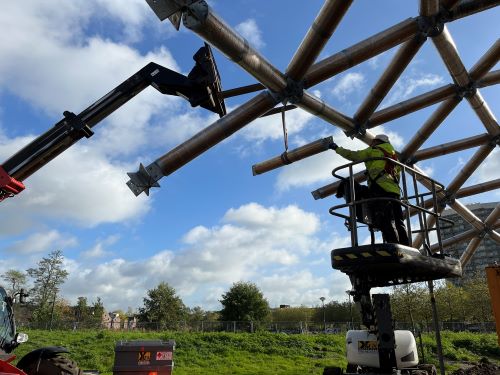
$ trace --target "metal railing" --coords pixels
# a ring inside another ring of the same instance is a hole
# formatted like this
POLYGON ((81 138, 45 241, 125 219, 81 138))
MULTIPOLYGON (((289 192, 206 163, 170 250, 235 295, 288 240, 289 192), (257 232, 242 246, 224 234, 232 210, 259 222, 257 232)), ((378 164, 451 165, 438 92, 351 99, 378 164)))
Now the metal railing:
MULTIPOLYGON (((332 175, 341 180, 348 181, 350 193, 350 202, 343 204, 334 206, 329 209, 330 214, 345 219, 351 232, 351 246, 358 246, 358 229, 357 210, 361 208, 363 204, 370 205, 370 203, 385 201, 404 207, 404 215, 406 222, 407 234, 411 244, 413 233, 424 233, 424 248, 430 251, 430 241, 429 232, 435 230, 437 235, 439 254, 443 250, 441 238, 441 230, 449 227, 442 227, 441 220, 453 226, 453 221, 441 217, 438 208, 438 194, 445 192, 444 185, 416 170, 396 160, 386 157, 376 157, 344 164, 332 170, 332 175), (356 195, 355 180, 353 170, 356 165, 367 162, 381 160, 398 166, 401 170, 401 199, 385 197, 373 197, 357 200, 356 195), (418 230, 412 230, 410 218, 410 209, 418 215, 420 227, 418 230), (432 211, 424 207, 424 197, 432 195, 432 211), (427 216, 434 216, 436 220, 436 228, 428 228, 427 223, 427 216), (430 186, 427 192, 420 193, 418 183, 426 182, 426 185, 430 186), (412 196, 408 194, 408 183, 407 173, 411 178, 413 192, 412 196), (349 214, 348 216, 335 211, 348 207, 349 214), (338 172, 347 168, 348 170, 348 177, 341 176, 338 172)), ((373 229, 373 224, 368 224, 372 238, 372 243, 374 243, 373 229)))

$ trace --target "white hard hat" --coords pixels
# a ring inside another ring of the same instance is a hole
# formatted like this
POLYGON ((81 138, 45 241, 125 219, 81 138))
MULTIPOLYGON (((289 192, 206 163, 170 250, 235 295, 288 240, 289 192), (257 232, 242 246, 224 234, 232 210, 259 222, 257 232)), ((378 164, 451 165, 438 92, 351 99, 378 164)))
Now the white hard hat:
POLYGON ((383 134, 379 134, 374 137, 375 140, 379 140, 383 142, 389 142, 389 139, 387 135, 383 134))

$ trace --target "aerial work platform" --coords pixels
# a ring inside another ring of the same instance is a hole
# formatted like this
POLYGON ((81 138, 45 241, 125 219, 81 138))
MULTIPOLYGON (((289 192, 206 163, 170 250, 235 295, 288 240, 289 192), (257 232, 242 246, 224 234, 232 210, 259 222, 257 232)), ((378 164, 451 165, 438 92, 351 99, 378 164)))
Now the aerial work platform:
POLYGON ((403 284, 454 277, 461 277, 462 271, 460 260, 438 254, 431 256, 422 254, 417 249, 399 244, 382 243, 336 249, 331 252, 332 267, 350 276, 357 275, 365 275, 370 281, 370 286, 379 287, 403 284))

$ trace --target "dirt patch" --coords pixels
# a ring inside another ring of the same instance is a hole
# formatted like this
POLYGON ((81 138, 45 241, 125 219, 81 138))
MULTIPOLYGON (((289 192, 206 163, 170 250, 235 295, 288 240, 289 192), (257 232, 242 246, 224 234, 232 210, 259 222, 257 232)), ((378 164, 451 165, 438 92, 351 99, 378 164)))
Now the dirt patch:
POLYGON ((482 359, 479 363, 475 364, 468 364, 462 368, 457 370, 452 373, 452 375, 500 375, 500 367, 490 362, 486 359, 482 359))

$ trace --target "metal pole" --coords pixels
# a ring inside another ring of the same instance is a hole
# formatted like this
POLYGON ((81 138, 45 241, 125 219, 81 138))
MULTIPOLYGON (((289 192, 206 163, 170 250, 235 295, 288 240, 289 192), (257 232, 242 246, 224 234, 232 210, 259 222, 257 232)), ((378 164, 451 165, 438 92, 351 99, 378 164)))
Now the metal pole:
POLYGON ((323 319, 323 323, 324 333, 326 333, 326 318, 324 302, 325 301, 325 297, 320 297, 320 299, 322 303, 323 319))
POLYGON ((57 292, 57 290, 54 290, 54 292, 52 304, 50 319, 49 328, 50 332, 52 329, 53 319, 55 304, 57 292))
POLYGON ((430 296, 432 311, 433 320, 435 331, 436 340, 437 348, 439 363, 440 371, 441 375, 445 375, 444 359, 443 358, 442 345, 440 331, 439 323, 438 318, 439 320, 438 313, 435 298, 433 284, 433 280, 428 281, 428 285, 430 296))
POLYGON ((496 6, 500 4, 500 0, 466 0, 455 6, 453 10, 451 11, 451 15, 450 20, 452 21, 474 14, 491 8, 496 6))

